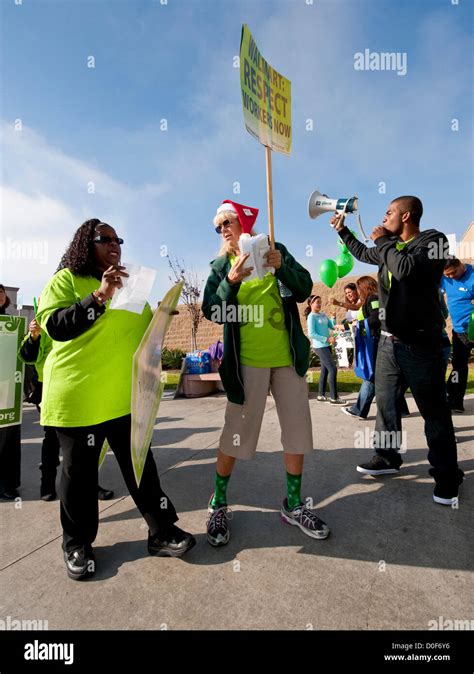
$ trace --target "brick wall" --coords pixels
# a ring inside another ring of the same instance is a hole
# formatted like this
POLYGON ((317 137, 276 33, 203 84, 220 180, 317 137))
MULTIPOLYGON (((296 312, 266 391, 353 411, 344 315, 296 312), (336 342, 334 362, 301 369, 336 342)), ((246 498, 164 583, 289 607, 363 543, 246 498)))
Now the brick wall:
MULTIPOLYGON (((175 316, 165 339, 165 346, 171 349, 178 348, 187 351, 191 351, 191 322, 185 305, 178 305, 179 315, 175 316)), ((329 302, 333 296, 342 301, 344 297, 343 288, 347 283, 356 281, 359 276, 355 275, 339 279, 331 290, 321 282, 313 283, 313 293, 322 296, 322 310, 328 314, 332 314, 335 309, 338 322, 345 316, 346 310, 334 306, 329 302)), ((203 318, 199 327, 197 339, 198 349, 206 349, 218 339, 223 340, 223 327, 203 318)), ((301 321, 305 334, 307 334, 306 320, 303 313, 306 303, 299 305, 301 321)), ((447 318, 447 330, 450 337, 452 329, 451 318, 447 318)), ((369 274, 375 278, 377 274, 369 274)))
MULTIPOLYGON (((187 351, 191 350, 191 322, 185 305, 178 305, 179 315, 175 316, 168 332, 164 345, 170 349, 177 348, 187 351)), ((339 322, 345 316, 346 310, 334 307, 330 302, 331 297, 335 297, 340 300, 344 299, 343 287, 350 282, 355 282, 358 276, 349 276, 338 280, 333 288, 328 288, 321 282, 313 283, 313 293, 321 296, 323 305, 322 310, 330 315, 336 308, 336 315, 339 322)), ((203 318, 200 324, 197 337, 198 348, 206 349, 218 339, 223 339, 223 327, 203 318)), ((306 321, 303 314, 306 304, 298 304, 303 328, 306 334, 306 321)), ((371 275, 376 277, 376 273, 371 275)))

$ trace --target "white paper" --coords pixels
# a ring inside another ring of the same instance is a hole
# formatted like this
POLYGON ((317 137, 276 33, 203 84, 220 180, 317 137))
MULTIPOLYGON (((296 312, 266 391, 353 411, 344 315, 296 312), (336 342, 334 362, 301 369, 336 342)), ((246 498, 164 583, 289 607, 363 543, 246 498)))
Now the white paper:
POLYGON ((150 296, 156 275, 156 270, 138 265, 122 263, 129 276, 128 278, 122 277, 123 288, 118 289, 114 294, 109 309, 115 309, 126 310, 134 313, 141 314, 150 296))
POLYGON ((345 331, 345 332, 336 336, 335 349, 336 355, 338 362, 339 367, 349 367, 348 349, 353 348, 353 343, 349 331, 345 331))
POLYGON ((267 273, 274 273, 275 269, 272 267, 263 267, 267 262, 264 256, 270 249, 268 238, 264 233, 253 236, 247 234, 241 234, 239 241, 239 248, 242 255, 249 253, 249 257, 246 262, 244 269, 250 267, 254 268, 250 275, 246 277, 244 282, 256 279, 263 279, 267 273))

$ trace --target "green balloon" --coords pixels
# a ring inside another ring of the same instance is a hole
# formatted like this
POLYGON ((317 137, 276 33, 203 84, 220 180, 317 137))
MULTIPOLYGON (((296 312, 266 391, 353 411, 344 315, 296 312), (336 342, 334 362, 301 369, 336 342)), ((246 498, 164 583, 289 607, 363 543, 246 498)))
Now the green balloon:
MULTIPOLYGON (((338 239, 337 243, 341 251, 341 253, 349 253, 349 250, 347 246, 342 240, 343 239, 339 238, 338 239)), ((350 230, 353 236, 357 239, 357 235, 355 231, 354 230, 350 230)))
POLYGON ((345 276, 353 269, 354 265, 354 259, 350 253, 341 253, 336 260, 337 269, 338 271, 338 277, 341 278, 345 276))
POLYGON ((343 253, 347 253, 349 252, 347 247, 345 243, 339 238, 338 239, 337 243, 342 254, 343 253))
POLYGON ((327 287, 332 288, 337 280, 338 278, 338 267, 335 261, 331 259, 325 259, 321 264, 319 272, 319 275, 322 281, 327 287))

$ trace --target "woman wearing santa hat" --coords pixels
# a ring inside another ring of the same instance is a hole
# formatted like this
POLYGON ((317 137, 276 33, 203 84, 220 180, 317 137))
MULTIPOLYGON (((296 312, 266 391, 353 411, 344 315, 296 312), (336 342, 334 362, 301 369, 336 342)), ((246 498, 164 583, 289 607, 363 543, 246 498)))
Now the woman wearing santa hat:
POLYGON ((329 534, 329 527, 313 512, 306 508, 301 498, 301 485, 304 456, 313 451, 312 427, 305 374, 309 363, 309 342, 302 330, 297 303, 305 301, 312 291, 312 280, 309 272, 300 265, 282 244, 277 242, 266 254, 266 266, 269 270, 262 279, 247 280, 254 268, 246 266, 248 255, 240 255, 239 242, 241 234, 251 234, 259 210, 226 199, 218 209, 213 223, 222 240, 221 254, 211 263, 211 271, 205 287, 202 310, 207 319, 224 324, 224 355, 219 371, 228 397, 224 428, 220 439, 215 478, 215 488, 210 500, 207 527, 207 541, 214 546, 226 545, 230 538, 227 487, 236 459, 253 459, 255 455, 269 388, 274 398, 281 429, 281 438, 287 481, 287 495, 281 507, 281 517, 283 521, 296 526, 305 534, 316 539, 325 539, 329 534), (245 305, 247 321, 239 320, 244 312, 230 309, 245 305), (263 310, 263 320, 255 321, 250 317, 261 316, 263 310))

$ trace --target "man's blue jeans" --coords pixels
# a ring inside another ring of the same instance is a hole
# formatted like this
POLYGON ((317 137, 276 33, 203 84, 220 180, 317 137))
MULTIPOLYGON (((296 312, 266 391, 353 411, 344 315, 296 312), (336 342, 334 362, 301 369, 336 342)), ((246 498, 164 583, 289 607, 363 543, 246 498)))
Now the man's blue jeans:
POLYGON ((350 412, 365 419, 369 413, 371 404, 375 396, 375 384, 370 381, 363 380, 356 403, 350 407, 350 412))
POLYGON ((468 375, 468 363, 471 351, 474 346, 474 342, 470 341, 466 333, 458 333, 453 330, 453 351, 452 370, 447 384, 448 400, 452 406, 463 408, 463 401, 467 385, 468 375))
POLYGON ((446 399, 445 370, 441 347, 410 345, 381 336, 378 348, 375 381, 377 400, 377 414, 374 443, 376 453, 389 460, 392 465, 399 466, 403 463, 400 453, 401 423, 400 408, 397 404, 404 382, 410 387, 417 406, 425 422, 425 433, 429 449, 428 460, 433 468, 430 472, 437 482, 444 481, 459 483, 463 474, 457 466, 457 451, 450 409, 446 399))

